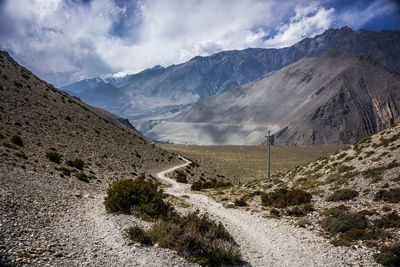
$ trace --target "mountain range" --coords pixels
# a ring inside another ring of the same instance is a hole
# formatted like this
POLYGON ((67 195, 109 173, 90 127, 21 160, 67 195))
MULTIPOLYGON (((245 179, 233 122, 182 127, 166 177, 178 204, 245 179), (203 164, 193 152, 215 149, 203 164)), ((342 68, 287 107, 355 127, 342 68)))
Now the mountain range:
MULTIPOLYGON (((206 57, 196 57, 187 62, 165 68, 158 68, 132 75, 127 79, 118 84, 99 82, 93 86, 82 89, 81 83, 71 85, 62 89, 90 104, 101 107, 118 115, 129 119, 144 135, 159 141, 158 136, 152 128, 161 122, 171 118, 198 101, 207 97, 221 94, 238 86, 266 78, 278 70, 303 58, 317 56, 326 51, 333 49, 366 55, 389 69, 400 72, 400 32, 386 30, 379 32, 363 30, 354 31, 347 27, 339 29, 330 29, 312 38, 307 38, 289 47, 277 49, 250 48, 245 50, 225 51, 206 57)), ((218 129, 225 131, 225 126, 221 124, 218 129)), ((173 141, 175 138, 166 138, 173 141)), ((163 136, 168 136, 166 132, 163 136)))
POLYGON ((222 94, 210 97, 202 100, 173 118, 159 124, 148 132, 150 138, 167 142, 217 145, 224 144, 258 144, 263 142, 267 129, 277 134, 273 136, 275 144, 320 144, 349 143, 382 130, 400 120, 400 74, 392 71, 364 55, 331 50, 316 57, 302 59, 261 80, 237 87, 222 94))

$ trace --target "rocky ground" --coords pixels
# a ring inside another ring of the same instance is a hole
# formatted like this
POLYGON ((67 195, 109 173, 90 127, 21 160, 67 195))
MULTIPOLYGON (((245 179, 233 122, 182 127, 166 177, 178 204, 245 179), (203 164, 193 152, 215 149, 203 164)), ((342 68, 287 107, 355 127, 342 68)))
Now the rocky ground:
POLYGON ((12 167, 1 164, 0 169, 0 238, 1 242, 0 251, 0 263, 6 265, 61 266, 163 266, 188 266, 192 265, 172 251, 154 246, 149 247, 131 244, 123 237, 123 229, 136 224, 147 227, 148 223, 127 215, 114 215, 106 213, 103 203, 104 191, 97 185, 89 184, 73 178, 62 178, 57 174, 53 175, 35 172, 31 170, 12 167))
POLYGON ((239 244, 246 266, 378 266, 373 260, 371 255, 366 247, 360 247, 356 249, 344 247, 335 247, 313 231, 309 229, 298 228, 291 224, 289 220, 279 220, 265 217, 263 213, 256 213, 252 214, 242 209, 230 208, 219 203, 201 193, 197 193, 190 190, 190 185, 177 182, 170 178, 166 177, 167 172, 162 172, 157 176, 162 180, 172 185, 166 188, 166 192, 179 198, 188 205, 181 205, 180 212, 186 212, 189 210, 198 209, 202 212, 206 212, 213 218, 222 222, 235 239, 235 241, 239 244))
POLYGON ((334 154, 320 159, 307 165, 300 166, 288 172, 273 176, 269 181, 267 179, 249 182, 245 184, 226 189, 208 190, 207 194, 218 202, 225 205, 240 200, 244 200, 243 207, 235 207, 248 213, 278 219, 295 227, 302 227, 326 238, 336 245, 348 246, 353 250, 363 252, 367 251, 371 255, 376 253, 381 247, 395 245, 400 239, 400 219, 398 215, 400 211, 399 199, 400 185, 400 126, 398 124, 371 137, 366 138, 334 154), (353 240, 343 239, 343 234, 330 234, 321 227, 321 221, 328 217, 329 212, 338 207, 346 214, 359 214, 366 218, 368 222, 367 232, 377 234, 373 236, 362 236, 353 240), (311 210, 297 210, 292 207, 272 207, 263 205, 261 196, 282 188, 295 188, 304 190, 312 194, 311 206, 306 206, 311 210), (343 189, 351 191, 355 195, 347 199, 329 202, 329 198, 335 192, 343 189), (381 192, 390 192, 390 197, 377 199, 381 192))

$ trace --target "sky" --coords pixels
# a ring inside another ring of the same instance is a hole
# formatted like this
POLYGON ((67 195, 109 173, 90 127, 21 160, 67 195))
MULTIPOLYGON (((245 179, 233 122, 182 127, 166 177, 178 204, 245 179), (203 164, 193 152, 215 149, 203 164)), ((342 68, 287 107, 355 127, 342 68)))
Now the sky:
POLYGON ((354 30, 363 29, 378 31, 385 29, 400 30, 400 1, 390 0, 332 0, 320 1, 296 0, 139 0, 0 0, 0 50, 5 50, 20 63, 32 71, 41 78, 59 87, 66 85, 79 80, 106 74, 135 73, 156 65, 167 66, 184 62, 198 55, 203 56, 226 50, 252 48, 278 48, 292 45, 304 38, 315 36, 330 28, 350 27, 354 30))

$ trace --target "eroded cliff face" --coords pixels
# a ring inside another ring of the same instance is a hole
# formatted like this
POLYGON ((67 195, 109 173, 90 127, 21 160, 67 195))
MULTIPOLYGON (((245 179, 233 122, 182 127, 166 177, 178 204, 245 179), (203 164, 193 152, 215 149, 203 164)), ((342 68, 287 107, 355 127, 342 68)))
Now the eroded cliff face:
POLYGON ((400 121, 400 88, 398 82, 391 86, 387 87, 383 86, 393 82, 399 75, 395 73, 390 72, 381 79, 387 79, 380 88, 375 87, 369 82, 366 83, 363 77, 359 78, 357 81, 353 81, 347 76, 337 80, 335 86, 341 87, 338 91, 330 100, 316 108, 313 113, 299 120, 295 120, 274 135, 274 140, 275 144, 328 144, 332 143, 343 144, 351 143, 366 136, 368 136, 387 128, 400 121))

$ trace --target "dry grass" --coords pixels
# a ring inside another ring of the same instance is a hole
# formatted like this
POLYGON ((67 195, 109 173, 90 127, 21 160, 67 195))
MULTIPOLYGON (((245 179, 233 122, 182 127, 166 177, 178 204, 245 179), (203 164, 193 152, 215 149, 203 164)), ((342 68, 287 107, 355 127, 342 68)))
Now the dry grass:
MULTIPOLYGON (((235 184, 266 177, 267 168, 267 153, 266 146, 197 146, 175 145, 159 145, 164 149, 168 151, 177 153, 183 156, 194 160, 199 163, 202 167, 215 169, 221 174, 225 176, 235 184)), ((285 172, 299 165, 305 164, 315 160, 320 157, 333 153, 344 147, 340 145, 328 145, 324 146, 318 145, 310 146, 271 146, 271 174, 273 175, 281 172, 285 172)))

